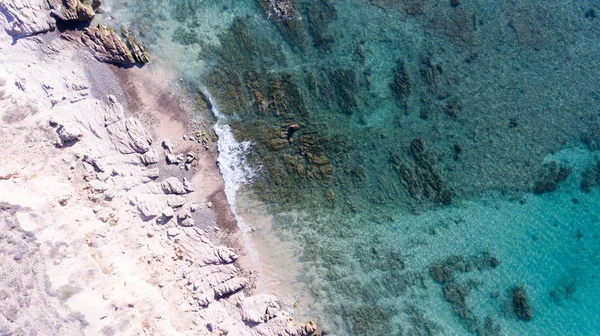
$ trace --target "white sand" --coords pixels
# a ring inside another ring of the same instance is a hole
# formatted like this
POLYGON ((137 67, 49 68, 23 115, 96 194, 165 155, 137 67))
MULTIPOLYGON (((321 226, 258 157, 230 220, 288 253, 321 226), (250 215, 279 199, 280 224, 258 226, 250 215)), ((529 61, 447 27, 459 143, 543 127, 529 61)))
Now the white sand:
MULTIPOLYGON (((59 37, 59 32, 49 32, 16 40, 2 31, 0 35, 0 207, 0 335, 305 335, 315 327, 295 324, 276 297, 265 294, 252 295, 252 283, 234 263, 238 257, 232 249, 211 243, 215 215, 204 205, 222 186, 212 153, 196 142, 180 140, 187 129, 184 115, 175 115, 160 107, 164 85, 145 69, 119 69, 114 76, 111 66, 97 62, 79 45, 59 37), (195 158, 195 169, 188 171, 166 165, 161 140, 167 137, 172 139, 175 154, 191 152, 195 158), (126 94, 119 87, 127 78, 130 82, 126 94), (128 98, 134 89, 140 104, 128 98), (184 176, 192 182, 184 186, 184 176)), ((0 22, 5 29, 14 31, 15 24, 27 33, 48 29, 46 7, 41 0, 0 1, 0 22), (31 21, 17 20, 21 9, 31 21), (7 16, 7 8, 17 11, 7 16)))

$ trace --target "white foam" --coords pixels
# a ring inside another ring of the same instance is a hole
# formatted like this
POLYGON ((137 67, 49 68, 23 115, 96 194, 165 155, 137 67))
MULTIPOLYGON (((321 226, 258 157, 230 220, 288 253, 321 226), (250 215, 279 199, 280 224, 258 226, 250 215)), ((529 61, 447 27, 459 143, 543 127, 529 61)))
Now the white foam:
POLYGON ((252 232, 252 228, 245 223, 243 219, 239 214, 237 204, 237 194, 242 187, 252 181, 257 173, 246 163, 246 156, 252 147, 252 143, 249 141, 240 142, 235 139, 232 128, 227 124, 227 118, 221 114, 207 90, 205 91, 212 106, 212 111, 218 121, 213 128, 218 137, 217 146, 219 154, 217 161, 218 166, 224 181, 226 197, 239 229, 241 232, 246 248, 249 252, 253 261, 258 265, 260 264, 259 256, 248 234, 252 232))

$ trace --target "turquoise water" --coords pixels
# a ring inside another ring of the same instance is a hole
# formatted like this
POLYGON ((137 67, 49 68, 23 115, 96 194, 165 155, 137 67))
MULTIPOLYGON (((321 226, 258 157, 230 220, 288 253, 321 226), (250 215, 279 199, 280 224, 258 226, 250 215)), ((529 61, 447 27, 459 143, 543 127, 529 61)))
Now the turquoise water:
POLYGON ((283 5, 275 8, 270 0, 221 1, 211 0, 109 2, 106 7, 115 20, 133 25, 155 54, 177 66, 190 88, 209 95, 220 125, 230 124, 237 140, 247 148, 244 165, 253 169, 253 179, 243 181, 275 215, 274 233, 297 244, 303 272, 299 280, 308 287, 309 304, 300 308, 335 335, 600 335, 599 271, 600 195, 596 185, 600 135, 600 43, 600 1, 518 1, 348 0, 276 1, 283 5))

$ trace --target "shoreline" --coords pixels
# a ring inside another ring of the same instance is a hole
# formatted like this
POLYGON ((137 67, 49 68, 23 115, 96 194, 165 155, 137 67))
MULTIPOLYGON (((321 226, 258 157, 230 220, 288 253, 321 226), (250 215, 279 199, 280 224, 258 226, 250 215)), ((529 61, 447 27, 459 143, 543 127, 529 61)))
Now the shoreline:
MULTIPOLYGON (((124 69, 98 62, 80 45, 55 30, 17 38, 11 46, 2 34, 0 57, 7 66, 1 88, 4 101, 11 98, 38 102, 37 111, 16 118, 14 123, 4 124, 1 133, 9 148, 22 148, 22 156, 32 151, 51 154, 41 167, 14 158, 14 153, 4 153, 1 183, 0 201, 4 201, 1 216, 2 222, 16 221, 28 233, 44 242, 40 247, 31 246, 31 254, 43 264, 15 265, 15 274, 32 271, 47 275, 47 286, 61 278, 64 295, 39 291, 32 295, 41 301, 58 300, 53 307, 43 307, 49 321, 70 311, 78 316, 78 323, 63 319, 70 329, 41 326, 27 319, 27 308, 16 309, 15 319, 1 320, 9 331, 22 328, 68 335, 89 334, 130 334, 136 330, 160 334, 217 334, 221 332, 243 335, 309 335, 317 331, 313 321, 305 325, 294 323, 275 297, 255 291, 253 283, 260 274, 248 264, 241 268, 237 254, 247 254, 224 193, 223 179, 216 163, 217 152, 213 144, 206 148, 197 142, 181 140, 195 130, 195 115, 181 103, 188 98, 172 93, 169 80, 176 80, 176 72, 163 66, 124 69), (162 141, 171 139, 173 154, 188 153, 193 157, 188 171, 183 164, 171 165, 164 162, 162 141), (119 316, 112 314, 101 316, 106 305, 136 307, 136 302, 144 304, 133 315, 119 316), (165 191, 165 181, 175 178, 184 183, 185 193, 165 191), (43 247, 58 244, 68 251, 60 261, 48 262, 49 256, 56 251, 43 247), (127 125, 117 136, 111 132, 107 117, 127 125), (25 134, 42 131, 42 142, 22 143, 25 134), (27 224, 23 216, 37 218, 44 212, 44 222, 27 224), (121 280, 132 276, 135 272, 135 291, 128 283, 117 285, 121 280), (170 205, 176 197, 187 199, 181 208, 170 205), (55 74, 35 76, 38 69, 52 69, 55 74), (64 222, 66 218, 78 218, 79 228, 64 222), (13 66, 27 63, 29 70, 18 72, 13 66), (29 196, 19 198, 15 190, 29 190, 29 196), (131 146, 133 153, 117 152, 124 146, 131 146), (16 88, 4 89, 16 77, 16 88), (112 294, 99 295, 97 288, 103 288, 112 294), (123 329, 119 330, 101 325, 111 323, 123 329), (212 241, 222 243, 236 250, 214 245, 212 241), (67 195, 49 195, 49 187, 51 194, 68 190, 67 195), (88 276, 75 275, 88 268, 88 276), (73 130, 74 136, 66 136, 64 130, 73 130), (107 167, 114 167, 112 175, 105 173, 107 167), (18 161, 7 164, 6 159, 18 161)), ((31 0, 27 9, 35 8, 33 18, 49 18, 43 1, 31 0)), ((0 107, 0 112, 9 113, 10 103, 0 107)))

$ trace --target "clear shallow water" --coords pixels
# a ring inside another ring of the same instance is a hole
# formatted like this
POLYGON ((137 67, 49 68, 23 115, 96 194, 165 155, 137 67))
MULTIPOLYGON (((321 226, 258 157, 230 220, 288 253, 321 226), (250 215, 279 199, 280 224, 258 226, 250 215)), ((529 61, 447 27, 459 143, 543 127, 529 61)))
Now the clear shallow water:
POLYGON ((132 22, 155 53, 178 67, 192 89, 203 88, 213 97, 223 124, 230 124, 238 141, 254 144, 244 160, 258 173, 247 187, 265 203, 274 217, 274 233, 300 247, 298 259, 305 271, 299 280, 309 286, 308 303, 301 309, 312 312, 334 335, 523 335, 587 335, 600 333, 600 326, 594 317, 598 314, 599 191, 593 186, 590 193, 581 192, 582 173, 595 163, 599 116, 599 34, 598 1, 584 1, 531 3, 524 1, 464 1, 454 8, 449 1, 392 0, 296 1, 288 14, 272 9, 270 1, 140 1, 107 3, 115 22, 132 22), (525 288, 534 315, 530 322, 516 317, 512 295, 516 285, 525 288), (538 194, 565 177, 550 168, 551 161, 571 172, 554 192, 538 194), (443 279, 436 272, 440 265, 453 274, 443 279))

